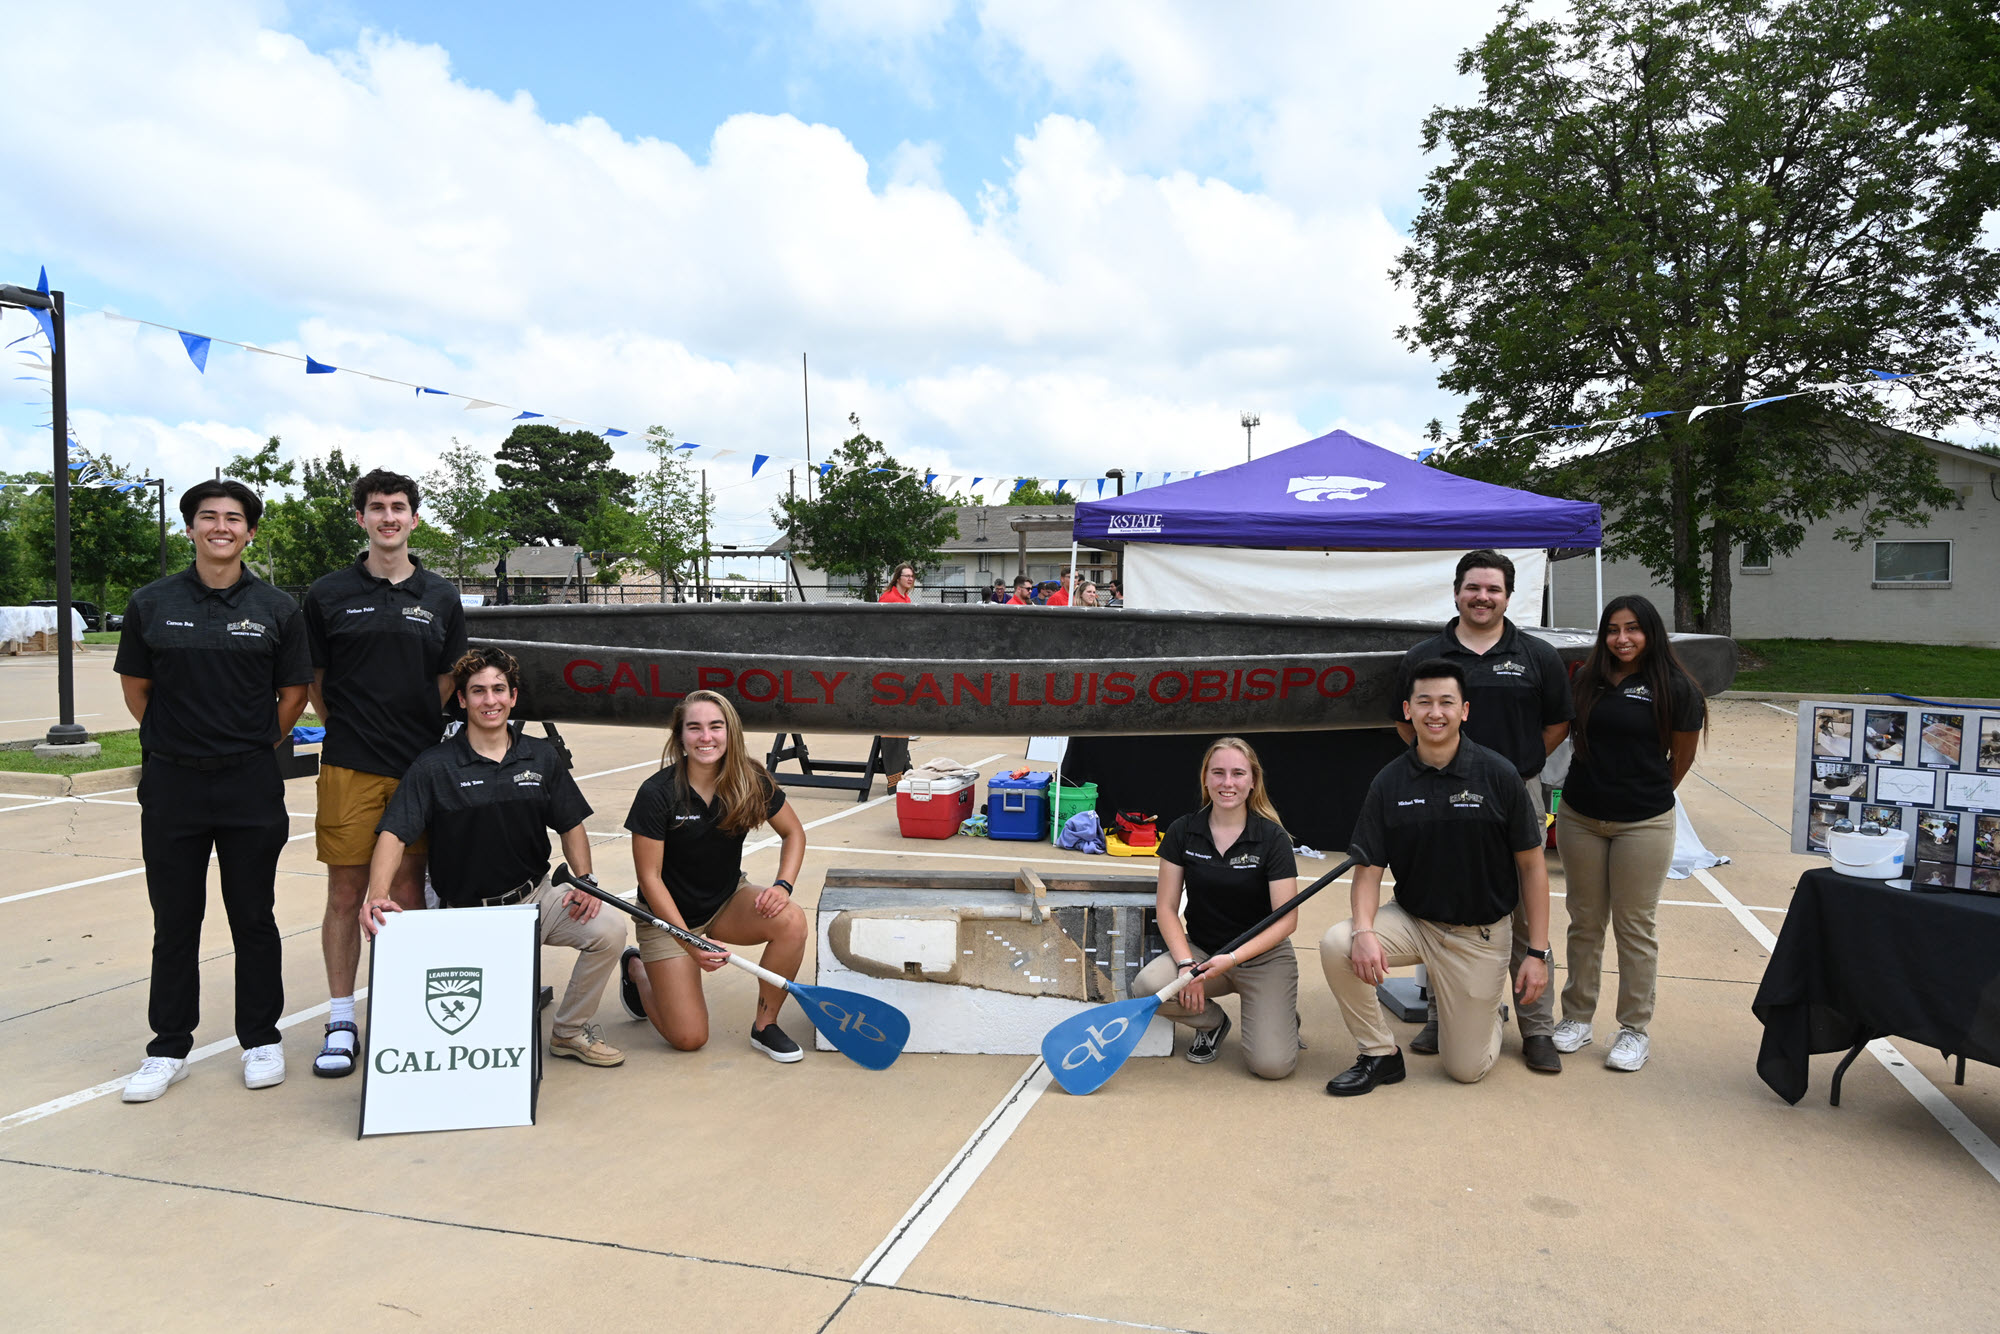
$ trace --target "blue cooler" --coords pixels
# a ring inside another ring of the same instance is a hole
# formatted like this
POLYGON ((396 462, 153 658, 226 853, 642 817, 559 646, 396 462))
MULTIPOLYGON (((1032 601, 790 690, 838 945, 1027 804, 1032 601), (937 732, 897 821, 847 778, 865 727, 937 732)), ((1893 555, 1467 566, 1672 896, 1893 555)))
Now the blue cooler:
POLYGON ((1048 772, 1034 772, 1017 779, 1006 775, 996 776, 988 782, 987 826, 989 837, 996 839, 1044 841, 1049 837, 1048 792, 1051 776, 1048 772))

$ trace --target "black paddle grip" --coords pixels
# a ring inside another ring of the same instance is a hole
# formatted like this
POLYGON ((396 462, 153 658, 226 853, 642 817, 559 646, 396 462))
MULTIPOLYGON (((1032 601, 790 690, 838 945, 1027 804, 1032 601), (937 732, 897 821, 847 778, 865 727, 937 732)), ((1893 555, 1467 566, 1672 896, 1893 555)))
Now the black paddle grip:
POLYGON ((684 943, 712 953, 729 953, 726 949, 688 931, 656 917, 648 910, 602 890, 591 881, 584 880, 570 871, 566 863, 560 863, 552 875, 552 884, 575 888, 621 910, 639 920, 666 931, 684 943))
POLYGON ((1348 857, 1270 913, 1215 953, 1219 955, 1232 952, 1256 937, 1354 866, 1357 859, 1348 857))

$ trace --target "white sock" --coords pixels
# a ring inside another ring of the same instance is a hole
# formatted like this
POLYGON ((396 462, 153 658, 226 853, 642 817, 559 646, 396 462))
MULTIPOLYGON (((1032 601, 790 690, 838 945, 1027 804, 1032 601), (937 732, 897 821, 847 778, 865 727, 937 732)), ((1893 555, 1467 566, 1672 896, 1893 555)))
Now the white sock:
MULTIPOLYGON (((333 998, 330 1003, 329 1022, 354 1022, 355 1010, 354 996, 333 998)), ((344 1030, 326 1034, 326 1045, 334 1050, 351 1053, 356 1050, 355 1035, 344 1030)), ((338 1067, 329 1064, 329 1069, 338 1067)))

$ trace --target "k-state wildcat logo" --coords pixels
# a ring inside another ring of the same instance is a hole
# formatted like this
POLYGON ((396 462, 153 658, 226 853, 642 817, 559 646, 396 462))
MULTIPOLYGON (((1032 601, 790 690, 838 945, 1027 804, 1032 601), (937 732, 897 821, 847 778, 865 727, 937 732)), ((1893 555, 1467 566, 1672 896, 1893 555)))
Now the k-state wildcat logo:
POLYGON ((1336 475, 1332 476, 1312 476, 1291 478, 1288 483, 1288 492, 1294 499, 1304 502, 1319 502, 1329 500, 1360 500, 1385 486, 1384 482, 1352 476, 1336 475))
POLYGON ((1110 517, 1107 532, 1111 535, 1136 534, 1160 534, 1163 530, 1163 516, 1159 514, 1115 514, 1110 517))

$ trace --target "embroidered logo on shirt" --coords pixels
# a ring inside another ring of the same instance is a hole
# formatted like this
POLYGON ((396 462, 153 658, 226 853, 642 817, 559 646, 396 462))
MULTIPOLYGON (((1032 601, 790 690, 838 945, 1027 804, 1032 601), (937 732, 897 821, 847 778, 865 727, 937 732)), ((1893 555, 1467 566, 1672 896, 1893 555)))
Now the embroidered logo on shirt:
POLYGON ((1453 794, 1449 799, 1450 804, 1456 808, 1464 808, 1477 809, 1481 807, 1486 799, 1484 795, 1468 790, 1464 790, 1457 794, 1453 794))
POLYGON ((699 814, 682 814, 674 816, 675 822, 685 822, 698 821, 704 818, 699 814))
POLYGON ((1639 701, 1650 702, 1652 697, 1648 686, 1641 684, 1628 687, 1623 692, 1628 699, 1639 701))
POLYGON ((1396 802, 1398 807, 1407 807, 1421 805, 1425 805, 1425 799, 1420 798, 1400 799, 1396 802))
POLYGON ((247 619, 228 624, 227 629, 230 633, 243 636, 260 637, 266 633, 267 627, 261 623, 247 619))
POLYGON ((1229 859, 1229 865, 1235 868, 1254 868, 1260 864, 1260 858, 1255 854, 1241 854, 1229 859))
POLYGON ((1197 859, 1208 860, 1212 859, 1210 855, 1191 850, 1186 850, 1184 855, 1197 859))
POLYGON ((524 770, 516 773, 513 777, 513 781, 518 785, 540 785, 543 777, 539 772, 531 770, 524 770))
POLYGON ((462 788, 467 787, 483 785, 485 780, 473 779, 475 780, 461 780, 458 785, 462 788))
POLYGON ((345 614, 351 615, 370 614, 376 609, 372 607, 361 607, 357 608, 349 608, 345 610, 345 614))
POLYGON ((1527 669, 1525 664, 1511 659, 1507 659, 1492 664, 1490 668, 1491 673, 1495 675, 1516 677, 1525 676, 1527 669))
POLYGON ((421 621, 428 624, 434 621, 435 617, 433 612, 426 608, 419 606, 406 606, 401 609, 404 617, 409 619, 421 621))
POLYGON ((165 625, 180 628, 195 628, 193 621, 180 621, 168 619, 164 623, 165 625))

